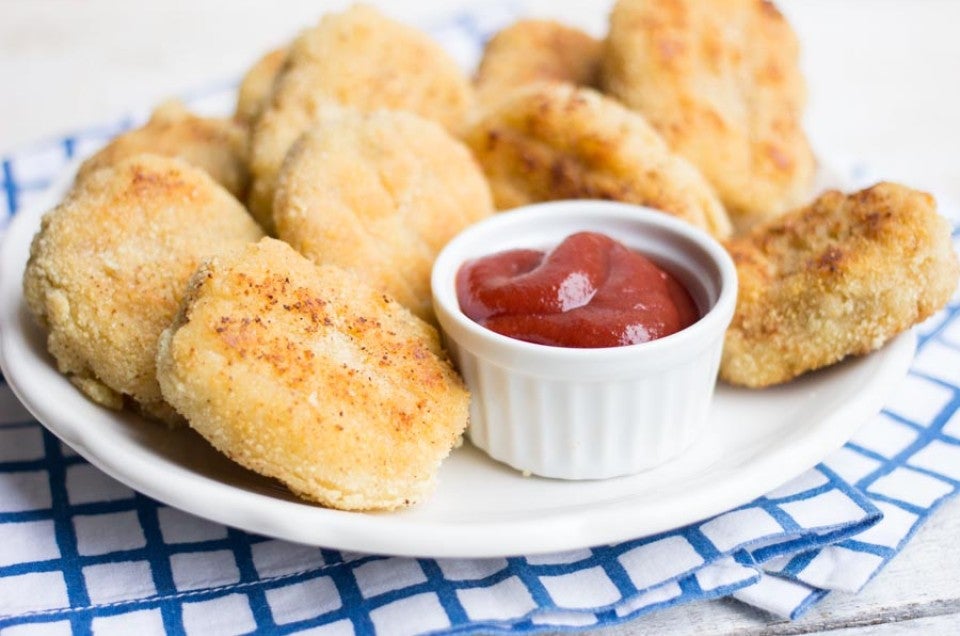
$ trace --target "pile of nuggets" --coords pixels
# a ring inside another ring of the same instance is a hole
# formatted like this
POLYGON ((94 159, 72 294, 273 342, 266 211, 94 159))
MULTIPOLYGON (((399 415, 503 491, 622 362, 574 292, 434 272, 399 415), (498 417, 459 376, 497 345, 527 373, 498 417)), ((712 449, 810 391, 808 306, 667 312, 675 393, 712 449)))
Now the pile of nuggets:
POLYGON ((176 102, 161 105, 144 127, 122 134, 83 164, 68 195, 42 219, 23 282, 28 308, 48 333, 48 347, 62 371, 91 399, 113 409, 127 408, 176 427, 186 422, 216 448, 249 469, 279 480, 305 499, 341 509, 395 509, 421 500, 432 490, 440 463, 458 443, 468 422, 469 395, 440 345, 430 304, 430 267, 441 247, 463 228, 502 209, 554 198, 603 198, 646 205, 686 220, 722 240, 737 264, 741 291, 723 355, 721 378, 734 385, 764 388, 872 349, 944 306, 956 286, 959 268, 947 225, 929 195, 887 182, 850 195, 832 191, 812 198, 816 162, 801 125, 805 93, 794 32, 772 4, 762 0, 621 0, 615 4, 604 41, 553 21, 521 20, 491 38, 473 80, 428 36, 362 5, 331 15, 253 65, 240 86, 234 118, 200 118, 176 102))

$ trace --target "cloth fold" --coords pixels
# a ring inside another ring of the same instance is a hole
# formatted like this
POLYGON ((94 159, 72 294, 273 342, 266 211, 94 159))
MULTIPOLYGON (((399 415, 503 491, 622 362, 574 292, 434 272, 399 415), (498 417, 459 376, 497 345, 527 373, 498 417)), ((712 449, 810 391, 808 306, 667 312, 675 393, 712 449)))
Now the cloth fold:
MULTIPOLYGON (((960 484, 960 300, 955 298, 949 307, 919 328, 919 350, 909 375, 889 397, 886 408, 862 427, 852 440, 820 465, 753 502, 703 522, 647 538, 557 554, 493 559, 420 559, 374 556, 296 545, 228 528, 162 505, 105 476, 40 426, 0 380, 0 631, 16 626, 18 633, 235 633, 256 631, 329 633, 524 632, 567 630, 613 624, 680 603, 730 596, 782 616, 796 618, 833 590, 857 592, 898 553, 921 524, 960 484)), ((30 204, 73 158, 84 154, 146 115, 142 113, 8 155, 0 160, 0 232, 15 212, 30 204)), ((431 28, 464 61, 476 55, 486 33, 498 26, 495 18, 462 14, 431 28)), ((194 95, 190 104, 206 112, 223 112, 233 101, 232 87, 194 95)), ((858 164, 844 171, 863 183, 870 173, 858 164)), ((948 206, 947 215, 960 220, 960 213, 948 206)))

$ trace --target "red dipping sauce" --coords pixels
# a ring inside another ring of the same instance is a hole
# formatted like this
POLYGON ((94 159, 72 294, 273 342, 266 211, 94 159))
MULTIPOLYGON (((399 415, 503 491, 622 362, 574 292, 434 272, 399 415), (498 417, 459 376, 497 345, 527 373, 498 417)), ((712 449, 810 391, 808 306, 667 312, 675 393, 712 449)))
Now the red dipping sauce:
POLYGON ((701 317, 690 294, 674 277, 647 258, 605 235, 592 232, 580 232, 570 236, 549 253, 531 249, 509 250, 466 262, 458 271, 456 281, 458 299, 461 309, 469 318, 491 330, 509 337, 544 345, 579 348, 593 348, 623 346, 646 342, 672 334, 696 322, 701 317))

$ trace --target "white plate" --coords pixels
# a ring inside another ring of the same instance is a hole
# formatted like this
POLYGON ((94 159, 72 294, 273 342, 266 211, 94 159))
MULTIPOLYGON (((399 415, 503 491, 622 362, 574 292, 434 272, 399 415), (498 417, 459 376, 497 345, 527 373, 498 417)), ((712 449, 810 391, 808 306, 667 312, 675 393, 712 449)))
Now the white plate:
MULTIPOLYGON (((298 501, 280 485, 243 469, 224 458, 191 430, 171 431, 131 415, 108 411, 90 402, 59 373, 23 303, 21 281, 30 243, 47 204, 17 214, 9 227, 0 254, 0 366, 15 393, 42 424, 97 467, 135 490, 201 517, 260 534, 312 545, 362 552, 429 557, 485 557, 554 552, 646 536, 701 520, 756 498, 810 468, 849 439, 858 426, 879 410, 893 385, 903 377, 913 357, 916 342, 912 332, 900 336, 879 351, 773 389, 753 391, 718 386, 706 437, 676 461, 639 475, 602 481, 570 482, 524 476, 491 460, 468 444, 452 453, 441 469, 439 490, 426 503, 398 513, 353 513, 330 510, 298 501)), ((63 191, 53 187, 47 205, 63 191)))

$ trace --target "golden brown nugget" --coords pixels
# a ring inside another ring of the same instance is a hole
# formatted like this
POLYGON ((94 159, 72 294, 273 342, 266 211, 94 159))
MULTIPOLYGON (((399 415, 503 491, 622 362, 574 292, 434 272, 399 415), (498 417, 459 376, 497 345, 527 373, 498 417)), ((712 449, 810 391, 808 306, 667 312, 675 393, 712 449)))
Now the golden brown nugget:
POLYGON ((269 103, 273 90, 274 83, 287 57, 288 50, 285 46, 270 51, 258 60, 246 73, 241 81, 238 91, 234 120, 241 125, 249 127, 269 103))
POLYGON ((469 150, 437 124, 409 113, 388 110, 365 115, 356 111, 342 110, 329 113, 294 145, 281 170, 274 208, 276 234, 315 263, 332 263, 351 271, 376 288, 385 291, 423 319, 432 320, 430 280, 431 266, 441 248, 463 228, 494 213, 489 186, 469 150))
POLYGON ((893 183, 882 183, 848 196, 831 190, 808 206, 789 213, 727 243, 737 267, 740 287, 734 319, 726 335, 720 375, 728 383, 759 388, 785 382, 803 373, 838 362, 847 356, 867 354, 944 306, 956 287, 960 268, 951 242, 949 222, 937 214, 932 196, 893 183))
POLYGON ((482 117, 465 135, 465 140, 478 159, 490 183, 497 209, 505 209, 545 200, 587 198, 608 199, 646 205, 677 216, 719 237, 728 237, 731 227, 724 209, 705 180, 691 164, 669 150, 663 141, 641 116, 593 90, 561 83, 541 83, 516 92, 482 117))
POLYGON ((181 102, 172 100, 162 104, 154 110, 148 122, 144 126, 121 134, 82 164, 78 172, 77 181, 83 180, 91 173, 103 167, 113 165, 131 156, 146 153, 171 157, 178 157, 197 167, 201 168, 237 198, 243 198, 249 181, 246 152, 247 139, 244 129, 236 123, 226 119, 199 117, 189 112, 181 102))
POLYGON ((261 230, 236 199, 201 170, 179 159, 139 154, 97 171, 80 181, 60 205, 44 216, 40 230, 33 241, 24 279, 25 298, 32 315, 48 330, 47 345, 61 372, 96 402, 118 410, 127 401, 148 415, 174 424, 179 418, 162 399, 155 372, 157 338, 173 319, 189 278, 203 257, 262 237, 261 230))
POLYGON ((674 150, 694 163, 716 189, 738 231, 808 201, 815 173, 815 160, 801 124, 806 88, 798 65, 799 47, 794 31, 772 3, 764 0, 619 0, 612 11, 603 59, 602 84, 605 90, 643 114, 674 150))
POLYGON ((469 395, 441 349, 437 332, 390 298, 336 266, 315 266, 281 241, 265 239, 239 253, 209 260, 196 272, 175 323, 162 335, 157 362, 164 397, 217 449, 247 468, 279 480, 301 497, 340 509, 392 509, 418 502, 433 489, 440 463, 460 440, 468 418, 469 395))
POLYGON ((518 21, 500 31, 486 44, 475 80, 477 101, 485 107, 492 106, 515 90, 540 81, 557 81, 592 87, 598 85, 602 42, 577 29, 552 20, 527 19, 518 21))
POLYGON ((406 110, 438 122, 453 132, 461 127, 473 102, 469 80, 449 55, 423 32, 387 18, 371 7, 358 5, 343 12, 325 16, 316 27, 305 32, 292 44, 288 60, 277 80, 270 104, 254 126, 251 139, 251 171, 254 179, 248 203, 257 220, 269 225, 276 175, 287 151, 295 140, 312 125, 323 112, 325 104, 342 105, 366 112, 383 109, 406 110))

